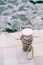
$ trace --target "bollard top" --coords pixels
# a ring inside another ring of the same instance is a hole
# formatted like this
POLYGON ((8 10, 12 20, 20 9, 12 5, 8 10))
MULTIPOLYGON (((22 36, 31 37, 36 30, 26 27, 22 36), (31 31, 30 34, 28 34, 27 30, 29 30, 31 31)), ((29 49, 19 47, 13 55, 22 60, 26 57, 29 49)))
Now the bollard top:
POLYGON ((32 35, 33 31, 31 28, 26 28, 22 30, 22 34, 27 36, 32 35))

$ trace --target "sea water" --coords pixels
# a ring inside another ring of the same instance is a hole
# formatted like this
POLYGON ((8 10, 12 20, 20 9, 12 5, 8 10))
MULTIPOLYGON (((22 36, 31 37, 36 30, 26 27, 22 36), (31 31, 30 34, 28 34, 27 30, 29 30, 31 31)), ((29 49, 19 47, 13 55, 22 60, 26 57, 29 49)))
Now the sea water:
POLYGON ((39 29, 43 28, 43 0, 41 3, 39 2, 40 3, 36 2, 40 0, 0 0, 0 32, 14 32, 19 31, 25 28, 39 29))

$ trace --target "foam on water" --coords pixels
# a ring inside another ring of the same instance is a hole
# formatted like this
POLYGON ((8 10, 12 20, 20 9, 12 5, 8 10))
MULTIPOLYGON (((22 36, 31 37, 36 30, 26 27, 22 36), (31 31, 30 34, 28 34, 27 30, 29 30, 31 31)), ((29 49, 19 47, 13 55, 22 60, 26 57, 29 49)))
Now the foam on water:
MULTIPOLYGON (((39 29, 43 28, 43 3, 38 4, 40 3, 38 3, 34 4, 30 2, 32 0, 0 0, 0 33, 1 31, 6 32, 13 32, 18 31, 24 28, 30 28, 35 29, 39 29)), ((32 1, 37 2, 35 0, 32 1)))

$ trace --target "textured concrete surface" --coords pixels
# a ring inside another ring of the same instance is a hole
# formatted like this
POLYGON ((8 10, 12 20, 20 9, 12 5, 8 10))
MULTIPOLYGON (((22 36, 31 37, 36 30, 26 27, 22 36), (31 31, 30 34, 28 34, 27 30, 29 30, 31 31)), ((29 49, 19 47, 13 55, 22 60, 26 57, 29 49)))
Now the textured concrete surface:
POLYGON ((34 38, 32 44, 34 52, 34 58, 32 60, 28 60, 26 57, 26 52, 24 52, 22 48, 22 44, 21 40, 16 40, 19 39, 22 33, 21 32, 13 33, 8 34, 7 32, 6 36, 3 32, 3 34, 0 34, 0 65, 43 65, 43 29, 39 30, 34 30, 33 35, 34 37, 36 38, 34 38), (34 36, 38 36, 39 37, 36 37, 34 36))

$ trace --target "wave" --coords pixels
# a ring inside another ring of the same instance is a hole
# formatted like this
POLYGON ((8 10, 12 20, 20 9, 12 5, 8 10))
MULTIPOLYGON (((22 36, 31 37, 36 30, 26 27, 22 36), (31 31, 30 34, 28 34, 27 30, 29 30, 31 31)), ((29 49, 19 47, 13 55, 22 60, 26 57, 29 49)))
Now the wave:
POLYGON ((0 0, 1 5, 0 3, 0 33, 1 31, 4 32, 14 32, 19 31, 25 28, 39 29, 43 28, 43 4, 38 4, 40 3, 34 4, 32 3, 28 0, 16 0, 13 2, 13 0, 12 1, 12 2, 6 1, 8 0, 4 1, 5 0, 1 1, 0 0), (4 3, 4 4, 3 5, 3 3, 4 3))

